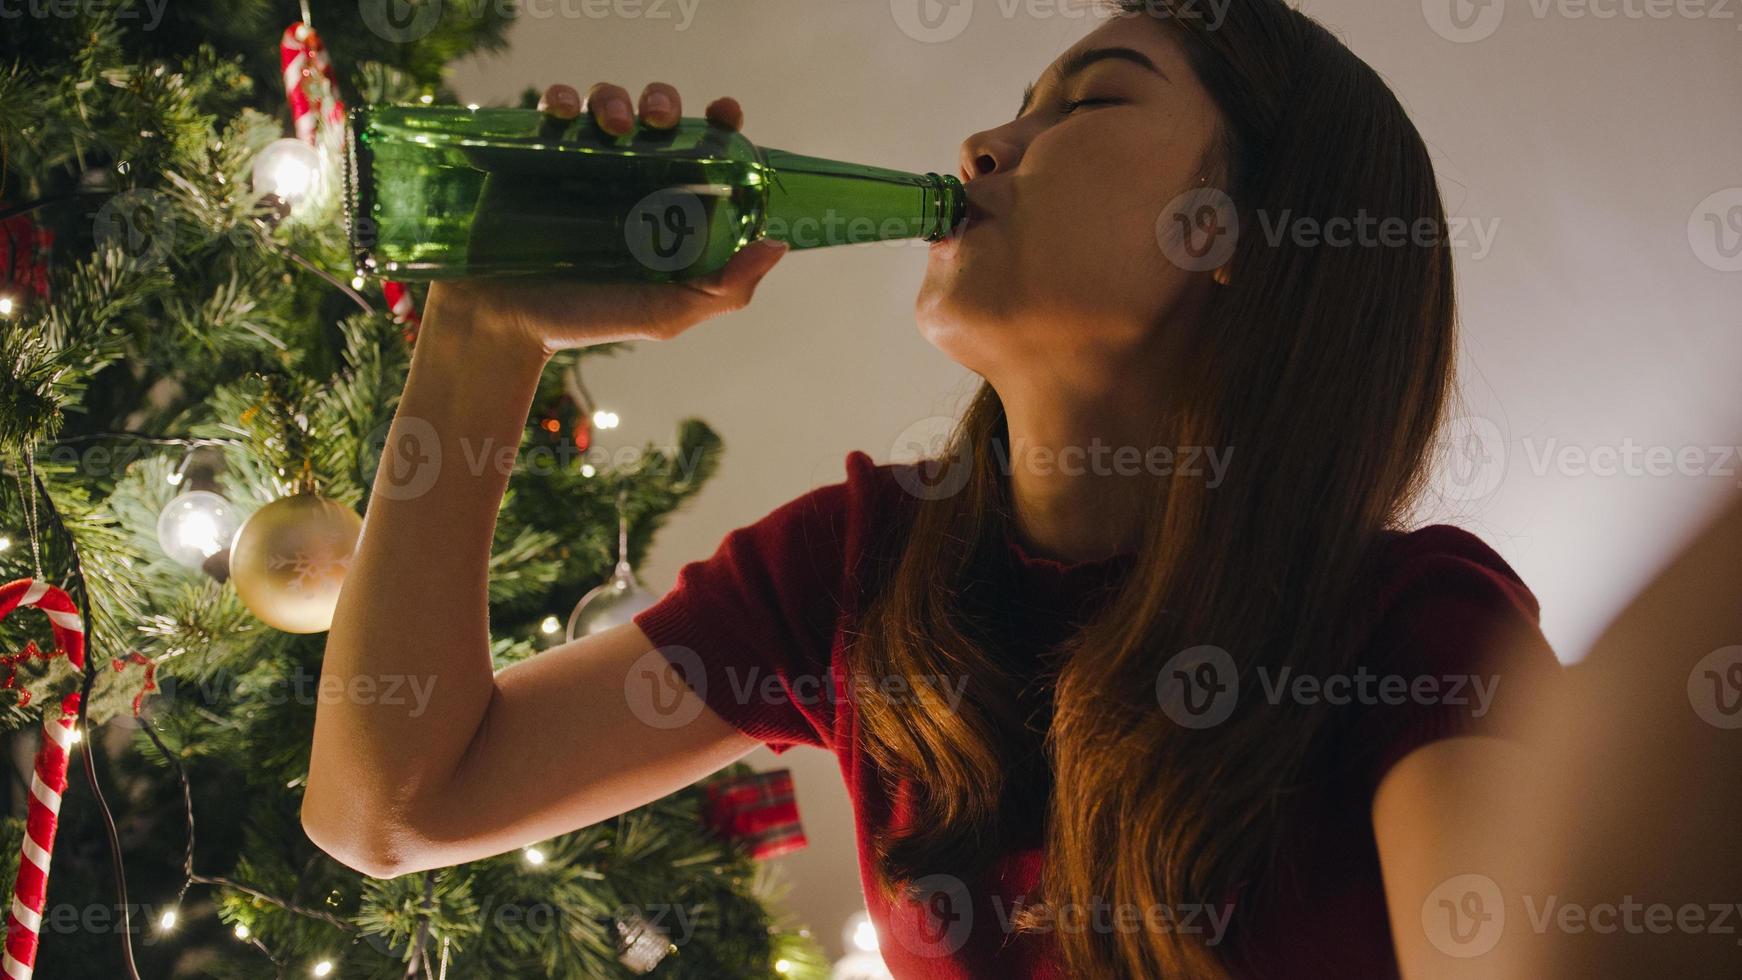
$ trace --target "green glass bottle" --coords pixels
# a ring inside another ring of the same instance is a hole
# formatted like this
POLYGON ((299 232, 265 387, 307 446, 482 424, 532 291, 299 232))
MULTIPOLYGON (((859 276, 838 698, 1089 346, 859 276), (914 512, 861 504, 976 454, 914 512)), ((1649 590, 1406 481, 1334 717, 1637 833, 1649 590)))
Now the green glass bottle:
POLYGON ((740 134, 688 117, 669 130, 638 129, 622 137, 607 134, 586 114, 565 124, 533 109, 385 105, 357 107, 351 111, 345 171, 347 216, 354 262, 360 275, 410 281, 475 276, 551 276, 600 281, 677 281, 717 271, 742 247, 762 237, 781 239, 797 249, 878 241, 943 238, 959 226, 966 213, 961 183, 955 176, 911 173, 815 158, 756 146, 740 134))

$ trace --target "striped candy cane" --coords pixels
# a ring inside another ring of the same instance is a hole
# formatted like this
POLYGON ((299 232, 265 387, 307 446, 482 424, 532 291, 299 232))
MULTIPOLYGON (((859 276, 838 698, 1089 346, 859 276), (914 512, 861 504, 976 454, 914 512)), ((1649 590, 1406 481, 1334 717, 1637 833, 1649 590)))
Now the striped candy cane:
MULTIPOLYGON (((62 699, 59 714, 45 717, 42 744, 34 763, 26 828, 11 907, 7 917, 7 936, 0 968, 8 980, 28 980, 32 976, 46 894, 50 861, 62 797, 66 786, 73 732, 81 698, 76 690, 62 699)), ((0 586, 0 620, 19 607, 37 607, 50 619, 56 652, 65 655, 74 668, 83 670, 85 654, 85 636, 80 614, 68 595, 62 589, 28 577, 0 586)))

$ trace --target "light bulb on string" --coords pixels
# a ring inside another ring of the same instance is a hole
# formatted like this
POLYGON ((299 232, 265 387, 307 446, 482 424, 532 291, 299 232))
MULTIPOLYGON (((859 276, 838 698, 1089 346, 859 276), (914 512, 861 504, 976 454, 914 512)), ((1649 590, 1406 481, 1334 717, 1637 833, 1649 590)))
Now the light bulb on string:
POLYGON ((206 490, 191 490, 174 497, 160 514, 157 524, 158 541, 165 554, 179 565, 191 568, 201 568, 210 557, 227 548, 241 522, 239 514, 231 503, 219 494, 206 490))
POLYGON ((316 189, 321 179, 322 163, 320 155, 313 146, 294 138, 284 138, 271 142, 255 159, 252 172, 252 185, 256 194, 262 198, 275 197, 292 208, 316 189))
POLYGON ((831 980, 892 980, 893 976, 878 951, 879 946, 877 932, 866 911, 861 910, 850 917, 843 931, 844 944, 849 952, 834 963, 830 974, 831 980))

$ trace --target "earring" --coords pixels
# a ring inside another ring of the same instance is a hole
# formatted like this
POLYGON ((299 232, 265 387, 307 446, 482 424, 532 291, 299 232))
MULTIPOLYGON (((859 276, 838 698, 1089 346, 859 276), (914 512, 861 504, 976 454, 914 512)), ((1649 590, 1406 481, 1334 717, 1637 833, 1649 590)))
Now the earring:
POLYGON ((1226 265, 1217 268, 1213 271, 1212 276, 1213 280, 1219 284, 1225 286, 1230 284, 1231 276, 1226 265))

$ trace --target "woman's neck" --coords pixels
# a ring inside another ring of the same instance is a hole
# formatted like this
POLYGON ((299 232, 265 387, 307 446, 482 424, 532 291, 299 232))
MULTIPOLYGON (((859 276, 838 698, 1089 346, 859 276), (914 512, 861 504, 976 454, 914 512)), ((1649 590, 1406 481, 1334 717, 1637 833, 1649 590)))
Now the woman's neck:
POLYGON ((1009 486, 1015 515, 1014 532, 1025 549, 1035 555, 1065 562, 1091 560, 1137 549, 1141 538, 1141 506, 1147 497, 1164 491, 1167 468, 1177 464, 1172 449, 1157 444, 1153 415, 1155 408, 1152 390, 1145 406, 1136 399, 1107 398, 1090 403, 1059 398, 1005 397, 1001 391, 1009 434, 1008 456, 996 461, 1009 486))

